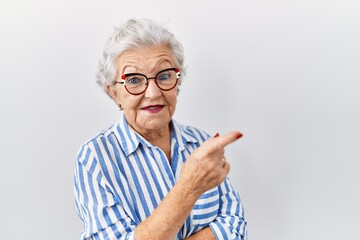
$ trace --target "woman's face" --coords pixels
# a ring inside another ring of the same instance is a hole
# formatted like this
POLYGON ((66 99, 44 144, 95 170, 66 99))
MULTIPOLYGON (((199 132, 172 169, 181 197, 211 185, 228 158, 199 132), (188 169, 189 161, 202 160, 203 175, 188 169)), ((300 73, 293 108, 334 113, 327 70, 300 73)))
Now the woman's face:
MULTIPOLYGON (((146 135, 156 131, 166 130, 171 119, 175 111, 177 99, 177 90, 178 86, 168 91, 160 90, 154 81, 154 79, 150 79, 149 84, 145 92, 139 95, 133 95, 128 92, 122 84, 117 84, 113 86, 108 86, 108 92, 117 104, 120 105, 129 124, 142 135, 146 135)), ((116 81, 121 81, 121 76, 124 74, 135 73, 141 73, 148 77, 153 77, 162 70, 175 67, 173 54, 167 47, 161 46, 153 46, 145 48, 132 50, 126 52, 120 56, 117 61, 117 74, 116 81)))

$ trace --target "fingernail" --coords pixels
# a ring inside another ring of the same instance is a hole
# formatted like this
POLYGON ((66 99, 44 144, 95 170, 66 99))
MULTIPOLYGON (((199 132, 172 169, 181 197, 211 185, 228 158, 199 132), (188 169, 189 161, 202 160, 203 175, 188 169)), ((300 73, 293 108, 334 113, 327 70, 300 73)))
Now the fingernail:
POLYGON ((218 137, 219 135, 219 133, 216 133, 214 136, 214 138, 218 137))
POLYGON ((242 133, 238 133, 236 136, 237 139, 241 138, 243 135, 242 133))

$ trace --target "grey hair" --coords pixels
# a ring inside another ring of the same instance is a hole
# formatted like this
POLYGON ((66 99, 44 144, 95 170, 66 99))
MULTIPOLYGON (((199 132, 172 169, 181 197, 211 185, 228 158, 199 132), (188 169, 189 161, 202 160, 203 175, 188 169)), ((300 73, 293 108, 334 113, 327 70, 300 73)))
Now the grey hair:
POLYGON ((100 85, 106 93, 106 86, 114 84, 117 72, 117 58, 124 53, 129 50, 158 45, 163 45, 169 48, 172 52, 175 58, 174 60, 175 66, 181 70, 181 75, 178 83, 181 84, 182 78, 185 74, 185 70, 183 66, 184 60, 183 48, 181 44, 174 36, 174 35, 161 25, 150 19, 130 19, 123 24, 122 26, 116 27, 113 33, 106 43, 103 53, 103 56, 99 63, 98 70, 96 77, 96 82, 100 85))

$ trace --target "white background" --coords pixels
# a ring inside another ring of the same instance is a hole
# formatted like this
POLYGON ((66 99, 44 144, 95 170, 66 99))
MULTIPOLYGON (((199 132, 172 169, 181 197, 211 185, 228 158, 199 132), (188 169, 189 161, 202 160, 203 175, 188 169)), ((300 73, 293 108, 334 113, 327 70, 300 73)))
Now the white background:
POLYGON ((279 0, 207 1, 203 0, 107 1, 54 0, 42 1, 9 0, 0 2, 0 134, 1 153, 0 168, 0 238, 9 240, 22 239, 78 239, 82 227, 76 212, 72 193, 75 156, 81 144, 101 130, 119 119, 119 113, 112 102, 95 83, 95 72, 105 42, 115 26, 131 17, 149 17, 165 23, 183 44, 188 72, 178 99, 178 106, 175 118, 180 122, 202 128, 212 134, 225 132, 235 129, 244 132, 244 138, 228 147, 226 155, 232 166, 230 178, 241 195, 249 226, 249 237, 254 240, 323 239, 359 239, 360 186, 360 2, 356 0, 319 0, 291 1, 279 0))

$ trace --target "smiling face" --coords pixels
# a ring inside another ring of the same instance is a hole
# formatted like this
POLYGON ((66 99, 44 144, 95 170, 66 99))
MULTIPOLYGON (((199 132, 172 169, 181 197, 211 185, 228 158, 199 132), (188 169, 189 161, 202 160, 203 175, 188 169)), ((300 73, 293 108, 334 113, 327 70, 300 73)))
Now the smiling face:
MULTIPOLYGON (((178 86, 168 91, 160 90, 154 81, 154 79, 150 79, 148 87, 144 93, 139 95, 133 95, 128 92, 122 84, 116 84, 112 86, 107 86, 107 90, 109 94, 117 104, 121 106, 127 121, 135 130, 145 137, 151 134, 161 134, 169 130, 169 123, 175 111, 177 98, 177 90, 178 86)), ((140 49, 130 50, 118 57, 117 64, 117 74, 116 81, 121 81, 122 74, 139 73, 146 75, 148 78, 153 77, 159 72, 164 69, 176 67, 174 63, 174 56, 169 48, 162 46, 153 46, 140 49)))

